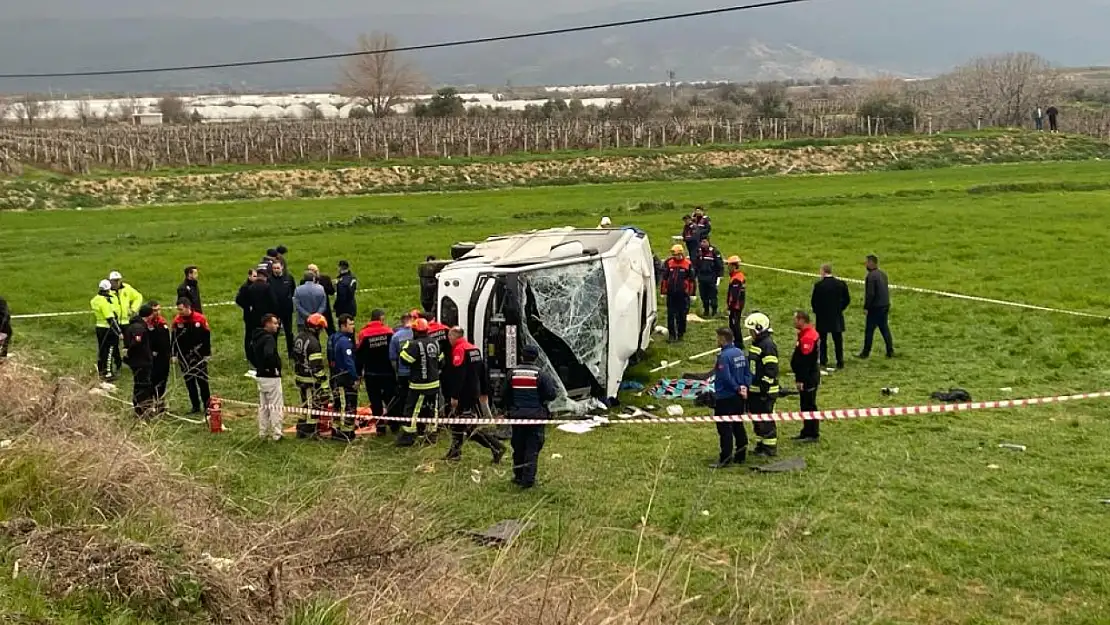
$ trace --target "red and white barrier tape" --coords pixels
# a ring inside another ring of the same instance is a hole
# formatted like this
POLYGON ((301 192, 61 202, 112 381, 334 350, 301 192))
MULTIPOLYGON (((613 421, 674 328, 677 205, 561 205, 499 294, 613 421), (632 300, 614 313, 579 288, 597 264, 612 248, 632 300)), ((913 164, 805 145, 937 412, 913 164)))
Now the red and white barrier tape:
MULTIPOLYGON (((1110 398, 1110 391, 1102 391, 1069 395, 990 401, 891 407, 880 407, 800 412, 779 412, 762 415, 749 414, 716 416, 693 416, 658 418, 624 418, 609 419, 608 424, 694 424, 728 422, 791 422, 807 420, 831 421, 883 417, 949 413, 982 410, 1018 408, 1085 400, 1110 398)), ((493 419, 450 417, 437 418, 417 418, 416 423, 432 423, 444 425, 555 425, 585 422, 589 419, 493 419)), ((284 413, 338 417, 356 416, 332 411, 319 411, 296 407, 277 406, 284 413)), ((412 422, 411 418, 388 416, 373 416, 374 419, 385 421, 412 422)), ((237 400, 220 398, 225 403, 258 408, 259 404, 237 400)))
MULTIPOLYGON (((92 310, 86 311, 75 311, 44 313, 36 313, 12 315, 12 319, 23 319, 52 318, 69 316, 92 315, 92 310)), ((417 288, 416 284, 411 286, 389 286, 360 289, 356 292, 363 293, 392 290, 411 289, 417 288)), ((203 304, 207 307, 216 307, 231 306, 237 303, 233 301, 219 301, 203 304)))
MULTIPOLYGON (((888 288, 899 290, 978 302, 1045 312, 1049 312, 1105 320, 1110 320, 1109 315, 1040 306, 1003 300, 909 286, 891 284, 888 288)), ((761 265, 744 262, 743 266, 793 275, 815 278, 821 278, 819 274, 761 265)), ((865 280, 839 277, 844 281, 856 284, 865 284, 865 280)))

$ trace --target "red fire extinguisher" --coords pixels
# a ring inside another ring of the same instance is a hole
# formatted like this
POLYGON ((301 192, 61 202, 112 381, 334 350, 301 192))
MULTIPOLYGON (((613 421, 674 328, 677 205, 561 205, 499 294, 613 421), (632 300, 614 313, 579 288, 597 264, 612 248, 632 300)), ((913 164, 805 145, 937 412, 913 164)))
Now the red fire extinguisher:
POLYGON ((224 430, 222 423, 222 413, 221 408, 222 402, 218 397, 214 396, 209 399, 208 416, 208 422, 211 433, 222 433, 224 430))

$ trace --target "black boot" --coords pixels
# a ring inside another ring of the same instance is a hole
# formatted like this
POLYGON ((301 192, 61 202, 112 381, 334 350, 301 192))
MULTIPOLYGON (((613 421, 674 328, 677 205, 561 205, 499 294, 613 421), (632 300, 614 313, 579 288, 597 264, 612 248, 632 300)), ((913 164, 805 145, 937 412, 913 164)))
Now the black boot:
POLYGON ((762 443, 758 443, 755 448, 754 453, 757 455, 768 457, 773 457, 777 455, 777 446, 769 446, 762 443))

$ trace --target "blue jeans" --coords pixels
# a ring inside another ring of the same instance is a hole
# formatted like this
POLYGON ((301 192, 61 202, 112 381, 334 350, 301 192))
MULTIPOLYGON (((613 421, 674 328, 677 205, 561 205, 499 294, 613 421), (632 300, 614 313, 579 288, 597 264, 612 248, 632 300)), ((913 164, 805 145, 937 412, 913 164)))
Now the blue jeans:
POLYGON ((867 310, 865 329, 865 340, 861 355, 866 356, 870 355, 873 343, 874 334, 877 329, 881 334, 886 345, 886 354, 891 356, 894 352, 893 339, 888 325, 889 313, 889 307, 867 310))

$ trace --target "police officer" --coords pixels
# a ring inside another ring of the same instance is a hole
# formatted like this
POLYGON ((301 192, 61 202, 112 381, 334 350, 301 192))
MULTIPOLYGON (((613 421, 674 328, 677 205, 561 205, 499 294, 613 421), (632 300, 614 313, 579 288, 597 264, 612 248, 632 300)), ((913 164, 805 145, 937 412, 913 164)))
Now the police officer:
MULTIPOLYGON (((549 374, 542 371, 535 363, 540 352, 535 345, 526 345, 521 351, 521 364, 511 370, 505 383, 506 387, 503 394, 506 416, 511 419, 547 420, 550 416, 547 404, 557 398, 557 386, 549 374)), ((531 488, 535 484, 539 455, 544 445, 545 434, 543 425, 513 425, 511 440, 513 452, 513 483, 523 488, 531 488)))
POLYGON ((357 302, 356 295, 358 288, 358 281, 356 276, 351 272, 349 262, 341 259, 338 263, 338 272, 335 282, 335 294, 334 311, 336 315, 348 314, 353 318, 357 318, 357 302))
POLYGON ((746 276, 740 271, 741 260, 739 256, 734 255, 727 258, 727 267, 729 274, 729 281, 726 296, 726 307, 728 311, 728 325, 737 343, 742 344, 741 322, 746 302, 746 276))
POLYGON ((211 356, 211 333, 209 325, 204 315, 194 309, 192 300, 183 296, 177 303, 177 314, 173 321, 173 352, 181 369, 191 404, 191 414, 197 414, 208 409, 210 398, 210 390, 208 378, 208 361, 211 356))
POLYGON ((663 277, 660 289, 662 294, 666 299, 668 332, 671 341, 681 341, 685 334, 687 321, 686 317, 689 309, 690 297, 695 293, 695 283, 693 269, 690 262, 684 255, 683 247, 679 245, 674 245, 671 250, 673 256, 667 260, 664 266, 663 277))
POLYGON ((119 319, 124 320, 129 320, 133 318, 137 315, 143 300, 142 294, 129 284, 123 281, 122 275, 117 271, 112 271, 108 277, 120 311, 119 319))
MULTIPOLYGON (((445 368, 443 379, 444 394, 449 404, 449 415, 453 417, 477 417, 482 404, 488 405, 490 385, 485 362, 481 352, 477 347, 465 339, 463 330, 459 327, 449 329, 448 337, 452 348, 449 366, 445 368)), ((446 459, 456 461, 461 459, 463 443, 469 438, 491 451, 493 464, 500 464, 505 449, 499 440, 473 425, 452 424, 450 428, 452 436, 452 443, 446 459)))
MULTIPOLYGON (((322 315, 317 313, 309 316, 306 320, 306 324, 294 341, 293 353, 295 382, 300 392, 302 407, 309 411, 317 411, 326 410, 328 389, 328 368, 323 349, 320 342, 320 332, 326 328, 326 321, 322 315)), ((317 434, 319 415, 315 412, 310 412, 298 418, 296 429, 298 438, 305 438, 317 434)))
POLYGON ((440 372, 444 358, 437 341, 429 336, 429 323, 423 319, 417 319, 412 322, 413 338, 405 343, 398 359, 409 367, 408 390, 404 413, 404 418, 412 420, 402 427, 396 442, 397 446, 410 447, 417 443, 417 438, 430 442, 426 435, 428 428, 426 422, 417 422, 418 418, 433 419, 439 415, 440 379, 440 372))
POLYGON ((722 256, 718 249, 711 245, 709 239, 707 238, 700 241, 694 263, 698 282, 697 292, 702 302, 703 316, 707 317, 716 315, 718 311, 718 285, 724 269, 722 256))
POLYGON ((327 356, 331 376, 332 402, 335 412, 343 413, 342 427, 333 427, 332 434, 333 439, 350 441, 355 439, 357 407, 358 409, 358 387, 360 380, 359 370, 356 363, 354 340, 355 325, 352 317, 345 314, 339 316, 337 331, 329 337, 327 345, 327 356))
POLYGON ((97 367, 100 378, 104 381, 111 382, 117 379, 122 362, 119 346, 123 331, 120 321, 120 307, 116 296, 112 291, 112 286, 110 280, 101 280, 98 286, 98 294, 91 299, 90 304, 94 314, 97 345, 97 367))
MULTIPOLYGON (((821 378, 819 359, 820 338, 815 328, 811 325, 809 313, 801 309, 793 314, 794 327, 799 333, 791 360, 791 368, 793 372, 797 389, 800 394, 800 411, 805 412, 817 412, 817 393, 821 378)), ((794 439, 804 442, 818 442, 820 420, 805 419, 800 435, 794 439)))
MULTIPOLYGON (((384 323, 385 313, 380 309, 374 309, 371 314, 371 321, 364 326, 356 338, 356 355, 372 413, 378 417, 395 414, 396 378, 390 358, 390 344, 394 333, 392 329, 384 323)), ((377 434, 384 434, 387 429, 392 429, 395 434, 401 425, 397 422, 378 419, 377 424, 377 434)))
POLYGON ((168 324, 162 314, 161 305, 156 301, 152 300, 148 303, 155 313, 148 325, 148 330, 153 359, 152 376, 155 392, 155 413, 160 414, 165 411, 165 400, 172 363, 173 354, 171 333, 168 324))
POLYGON ((127 351, 126 362, 133 372, 133 408, 137 418, 146 419, 151 415, 156 403, 156 391, 153 377, 154 357, 149 329, 154 322, 155 311, 148 303, 140 306, 138 313, 124 330, 124 344, 127 351))
MULTIPOLYGON (((773 341, 771 323, 764 313, 756 312, 746 318, 744 324, 753 340, 748 348, 749 364, 752 379, 748 397, 748 408, 750 413, 757 415, 772 414, 780 390, 778 378, 779 372, 779 361, 777 347, 773 341)), ((753 452, 758 455, 773 456, 777 455, 777 429, 775 421, 753 421, 753 428, 758 442, 753 452)))
MULTIPOLYGON (((726 328, 717 329, 717 342, 721 350, 718 356, 714 371, 714 414, 718 416, 729 415, 743 415, 746 411, 746 404, 751 383, 751 374, 747 360, 742 349, 737 346, 732 331, 726 328)), ((711 468, 724 468, 734 463, 739 464, 745 462, 748 442, 744 421, 716 422, 720 450, 718 460, 711 468)))

